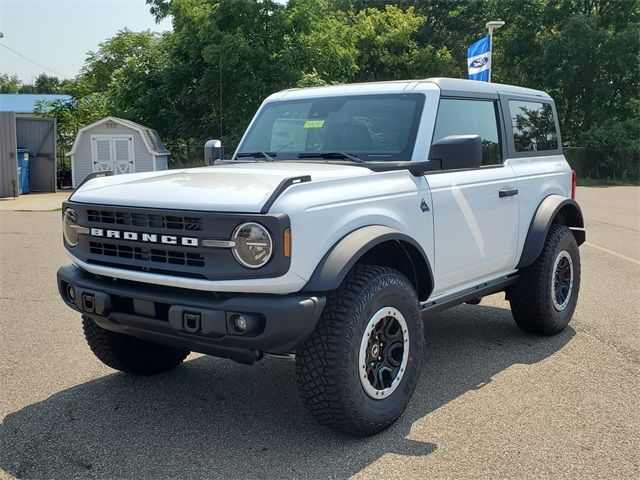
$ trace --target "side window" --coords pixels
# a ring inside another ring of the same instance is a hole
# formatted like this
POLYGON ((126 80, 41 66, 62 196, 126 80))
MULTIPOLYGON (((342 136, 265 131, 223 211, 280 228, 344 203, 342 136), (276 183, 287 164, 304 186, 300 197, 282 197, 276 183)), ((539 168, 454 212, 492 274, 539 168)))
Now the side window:
POLYGON ((509 100, 509 107, 514 137, 515 152, 545 151, 552 151, 558 149, 558 140, 553 112, 551 105, 547 103, 543 103, 527 101, 509 100))
POLYGON ((476 134, 481 137, 483 154, 482 165, 493 165, 501 163, 501 156, 498 129, 496 105, 494 101, 482 100, 450 99, 445 98, 440 100, 433 139, 434 142, 450 135, 461 135, 476 134))

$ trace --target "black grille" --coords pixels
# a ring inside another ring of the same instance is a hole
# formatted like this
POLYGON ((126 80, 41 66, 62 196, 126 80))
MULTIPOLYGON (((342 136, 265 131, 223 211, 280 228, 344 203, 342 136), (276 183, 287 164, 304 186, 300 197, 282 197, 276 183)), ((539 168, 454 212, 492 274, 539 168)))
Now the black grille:
POLYGON ((126 212, 107 210, 88 209, 87 212, 89 222, 119 225, 131 225, 135 226, 177 230, 198 231, 202 230, 202 219, 198 217, 175 215, 168 215, 152 213, 144 213, 126 212))
POLYGON ((205 267, 205 259, 201 254, 169 250, 163 248, 153 247, 132 246, 119 244, 92 241, 89 242, 91 254, 130 259, 175 265, 184 265, 194 267, 205 267))
POLYGON ((283 255, 278 239, 282 237, 281 232, 290 225, 288 217, 282 214, 253 214, 119 206, 109 205, 82 204, 66 201, 62 208, 73 208, 77 212, 80 225, 92 229, 97 228, 101 231, 81 235, 78 246, 69 249, 73 256, 82 262, 111 268, 214 281, 278 277, 288 272, 290 261, 283 255), (202 247, 202 240, 207 238, 223 240, 230 239, 237 226, 248 221, 260 222, 270 231, 276 240, 274 258, 262 268, 254 270, 243 267, 234 257, 230 249, 202 247), (193 246, 188 242, 183 242, 183 237, 198 238, 197 246, 193 246), (162 235, 175 236, 176 240, 162 239, 162 235), (150 237, 141 238, 145 235, 157 235, 155 239, 150 237), (106 231, 113 230, 120 232, 115 234, 106 231))

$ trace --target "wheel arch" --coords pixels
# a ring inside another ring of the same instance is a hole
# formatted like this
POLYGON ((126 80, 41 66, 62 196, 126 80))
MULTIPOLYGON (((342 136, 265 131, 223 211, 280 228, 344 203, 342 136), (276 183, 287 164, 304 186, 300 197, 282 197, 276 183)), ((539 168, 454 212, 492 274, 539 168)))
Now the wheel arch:
POLYGON ((327 252, 318 265, 302 291, 324 292, 337 289, 351 269, 358 263, 365 263, 374 265, 391 267, 400 271, 412 282, 420 300, 427 300, 431 293, 434 285, 432 269, 425 253, 421 246, 411 237, 392 228, 380 225, 373 225, 360 228, 351 232, 342 238, 327 252))
POLYGON ((575 200, 557 195, 550 195, 543 200, 538 207, 530 225, 517 268, 523 268, 532 264, 538 257, 542 251, 546 237, 552 224, 558 224, 565 225, 570 228, 579 246, 586 241, 586 233, 584 229, 584 221, 581 209, 575 200))

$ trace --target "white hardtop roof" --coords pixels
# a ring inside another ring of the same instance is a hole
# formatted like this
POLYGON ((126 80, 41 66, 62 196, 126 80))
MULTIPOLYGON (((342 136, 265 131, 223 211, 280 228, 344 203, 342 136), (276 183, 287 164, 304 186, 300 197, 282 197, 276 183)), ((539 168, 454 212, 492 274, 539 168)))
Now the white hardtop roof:
POLYGON ((443 94, 452 93, 459 94, 463 93, 476 94, 509 94, 550 98, 548 94, 542 91, 516 86, 460 79, 446 78, 431 78, 427 79, 406 80, 335 85, 307 88, 300 88, 284 90, 271 95, 267 100, 298 99, 326 96, 365 94, 406 93, 413 91, 440 90, 443 94))
POLYGON ((66 155, 67 156, 73 155, 78 144, 81 136, 85 131, 100 124, 110 121, 132 129, 136 130, 140 133, 144 143, 149 153, 156 156, 161 155, 168 155, 170 154, 166 149, 159 135, 156 130, 150 128, 129 120, 118 118, 119 117, 108 116, 97 121, 80 129, 77 134, 71 149, 66 155))

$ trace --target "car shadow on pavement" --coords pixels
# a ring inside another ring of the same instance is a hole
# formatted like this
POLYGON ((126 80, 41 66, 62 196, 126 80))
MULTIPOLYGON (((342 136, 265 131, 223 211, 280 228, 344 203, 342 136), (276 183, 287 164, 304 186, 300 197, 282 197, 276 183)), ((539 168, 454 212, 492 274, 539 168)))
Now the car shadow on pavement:
POLYGON ((117 478, 345 478, 358 472, 386 454, 422 457, 434 451, 438 445, 407 439, 412 424, 468 391, 480 388, 492 380, 493 376, 515 364, 532 364, 547 358, 568 343, 575 333, 570 327, 556 337, 537 337, 525 334, 516 328, 509 310, 493 307, 464 305, 425 321, 425 361, 421 378, 407 411, 394 426, 376 437, 365 439, 351 438, 336 434, 316 424, 297 396, 293 363, 269 358, 251 367, 209 357, 199 357, 166 374, 144 378, 115 373, 60 392, 43 401, 8 415, 0 426, 0 469, 18 477, 47 479, 76 477, 117 478))

